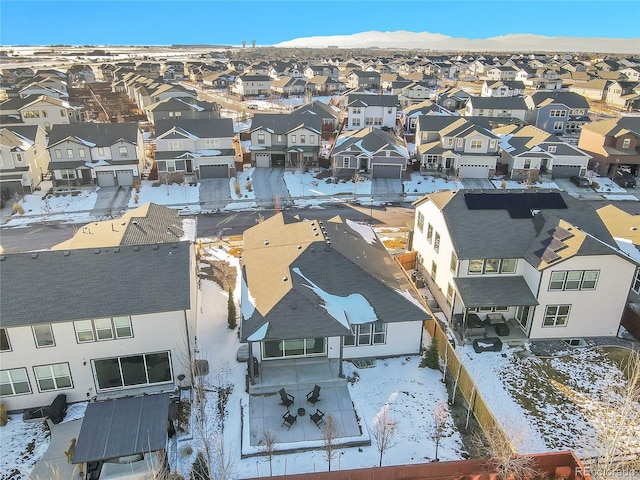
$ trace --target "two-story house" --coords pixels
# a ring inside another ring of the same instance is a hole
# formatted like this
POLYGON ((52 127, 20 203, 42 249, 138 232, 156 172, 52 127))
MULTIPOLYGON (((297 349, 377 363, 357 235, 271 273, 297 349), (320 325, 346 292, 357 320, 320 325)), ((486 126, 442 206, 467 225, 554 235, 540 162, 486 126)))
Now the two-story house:
POLYGON ((160 180, 169 182, 174 181, 183 181, 194 176, 201 179, 212 178, 228 178, 235 174, 235 159, 233 122, 232 118, 215 118, 213 119, 171 119, 158 121, 156 125, 156 163, 160 180))
POLYGON ((1 121, 2 125, 36 125, 48 132, 52 129, 53 125, 75 123, 79 121, 78 109, 73 107, 66 101, 44 95, 30 95, 23 98, 12 98, 0 103, 1 121))
POLYGON ((368 127, 360 130, 345 132, 337 138, 331 153, 331 163, 334 175, 341 177, 351 177, 357 172, 370 174, 372 178, 382 178, 401 179, 405 175, 410 156, 406 143, 403 138, 396 135, 390 130, 384 130, 372 127, 368 127))
POLYGON ((410 133, 415 133, 416 126, 418 117, 422 115, 451 115, 451 112, 438 105, 430 100, 424 100, 424 101, 405 107, 399 113, 400 119, 399 119, 405 134, 410 133))
POLYGON ((569 86, 569 91, 580 95, 589 100, 602 101, 606 96, 607 90, 611 82, 605 79, 593 78, 595 79, 589 79, 582 81, 577 81, 569 86))
POLYGON ((419 159, 421 172, 425 174, 438 175, 450 178, 490 178, 495 175, 497 162, 499 158, 498 137, 488 130, 474 123, 463 117, 435 115, 422 115, 417 118, 415 141, 417 158, 419 159))
POLYGON ((270 92, 270 84, 272 79, 267 75, 240 74, 236 77, 235 81, 231 86, 231 91, 237 95, 242 97, 249 96, 268 96, 270 92))
POLYGON ((482 86, 481 97, 506 97, 523 96, 525 88, 524 83, 519 81, 484 81, 482 86))
POLYGON ((398 95, 381 95, 357 93, 351 93, 347 95, 346 102, 347 119, 346 130, 358 130, 362 128, 371 126, 379 128, 386 127, 391 129, 395 129, 397 116, 398 104, 398 95))
POLYGON ((373 71, 367 71, 355 70, 346 75, 346 80, 347 88, 352 89, 375 90, 380 90, 380 73, 373 71))
POLYGON ((251 163, 257 167, 278 167, 291 166, 306 167, 317 166, 322 138, 324 120, 320 116, 309 110, 303 109, 287 114, 255 114, 252 120, 250 132, 251 140, 251 163))
POLYGON ((88 184, 95 184, 102 187, 117 186, 131 186, 135 180, 139 179, 145 163, 145 153, 141 131, 136 122, 102 124, 90 123, 63 125, 54 125, 49 135, 48 149, 51 161, 49 165, 55 187, 67 187, 88 184))
POLYGON ((591 156, 549 133, 531 125, 522 126, 510 125, 493 129, 493 133, 500 137, 499 145, 501 152, 500 162, 506 166, 511 179, 526 179, 532 181, 537 181, 539 174, 549 174, 554 178, 568 178, 572 176, 585 176, 591 156))
POLYGON ((538 92, 525 98, 528 109, 525 120, 531 124, 541 129, 553 134, 560 135, 567 133, 578 133, 581 127, 590 122, 589 115, 589 105, 586 99, 577 93, 567 92, 538 92))
POLYGON ((617 335, 621 317, 636 267, 635 262, 621 251, 593 207, 562 192, 501 190, 486 191, 460 190, 429 194, 414 203, 416 209, 412 249, 417 252, 416 269, 423 274, 431 291, 454 328, 467 341, 471 331, 481 337, 520 333, 526 339, 572 339, 586 337, 617 335), (497 319, 506 326, 499 330, 490 323, 497 319))
POLYGON ((189 97, 171 97, 150 105, 144 108, 150 123, 155 124, 158 120, 177 119, 205 119, 220 118, 220 105, 216 103, 196 100, 189 97))
POLYGON ((592 156, 589 167, 601 175, 613 178, 618 168, 625 167, 635 175, 640 174, 640 118, 629 116, 624 117, 597 121, 584 126, 581 130, 578 143, 578 147, 592 156))
POLYGON ((627 111, 636 110, 640 110, 640 82, 636 81, 614 81, 608 87, 606 91, 605 100, 607 104, 627 111))
POLYGON ((161 207, 144 206, 132 217, 122 219, 115 229, 110 220, 106 225, 92 224, 78 232, 91 247, 70 248, 32 253, 4 254, 0 256, 2 275, 13 280, 0 283, 0 307, 3 313, 0 319, 1 348, 0 353, 0 395, 8 410, 16 411, 50 404, 58 394, 65 394, 68 403, 173 391, 180 385, 190 385, 190 354, 194 336, 195 310, 197 290, 194 272, 196 267, 193 241, 179 239, 187 237, 177 212, 161 207), (174 232, 166 242, 167 229, 174 232))
POLYGON ((316 96, 334 95, 344 91, 346 87, 344 83, 338 80, 328 76, 314 76, 306 79, 306 92, 316 96))
POLYGON ((452 112, 463 109, 470 96, 467 92, 457 87, 449 87, 437 93, 436 100, 437 104, 452 112))
MULTIPOLYGON (((324 221, 303 221, 280 213, 244 231, 243 276, 242 280, 240 342, 249 344, 249 354, 261 362, 263 372, 268 362, 279 361, 280 369, 292 361, 301 359, 319 366, 332 362, 342 372, 342 360, 369 357, 382 357, 417 353, 420 349, 423 322, 431 318, 417 298, 410 285, 371 228, 339 217, 324 221)), ((249 372, 251 383, 255 372, 250 363, 249 372)))
POLYGON ((4 200, 16 193, 22 194, 31 193, 40 183, 44 174, 48 172, 49 162, 49 156, 45 131, 36 125, 26 125, 22 126, 14 126, 0 127, 0 191, 4 200))
POLYGON ((299 96, 304 95, 306 91, 306 82, 304 79, 285 76, 278 79, 271 80, 270 85, 270 89, 272 93, 280 97, 299 96))
POLYGON ((509 117, 524 120, 527 111, 527 107, 524 98, 520 97, 484 97, 470 96, 467 101, 463 112, 464 116, 497 117, 504 118, 509 117))
POLYGON ((514 81, 516 78, 517 68, 510 66, 503 66, 499 65, 488 68, 486 72, 486 76, 489 80, 498 81, 514 81))

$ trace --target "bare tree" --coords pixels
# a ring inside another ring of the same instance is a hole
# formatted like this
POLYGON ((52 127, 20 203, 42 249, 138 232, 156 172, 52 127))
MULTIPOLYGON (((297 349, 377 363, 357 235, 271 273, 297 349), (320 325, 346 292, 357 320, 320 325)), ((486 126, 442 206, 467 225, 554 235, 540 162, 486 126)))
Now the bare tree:
POLYGON ((395 438, 397 423, 391 415, 388 408, 388 404, 385 404, 375 417, 372 430, 370 428, 370 433, 379 452, 379 466, 382 467, 383 454, 391 448, 396 445, 395 438))
POLYGON ((520 444, 523 439, 521 431, 512 430, 508 432, 503 431, 499 426, 495 425, 486 430, 484 436, 475 435, 474 442, 480 454, 488 458, 488 466, 497 473, 499 479, 506 480, 523 480, 535 477, 540 474, 535 458, 529 455, 518 455, 515 450, 514 445, 520 444))
POLYGON ((235 467, 230 452, 226 452, 223 435, 219 434, 214 436, 213 441, 212 457, 210 460, 210 476, 211 480, 231 480, 235 478, 235 467))
POLYGON ((640 440, 636 435, 637 431, 629 426, 640 425, 640 352, 632 351, 622 368, 623 378, 606 383, 612 386, 603 392, 605 408, 600 417, 603 423, 596 433, 596 456, 592 460, 590 467, 590 473, 600 480, 607 480, 615 478, 639 478, 640 470, 640 440))
POLYGON ((266 429, 263 434, 262 438, 260 442, 260 449, 267 455, 269 463, 269 476, 273 476, 272 469, 272 462, 273 456, 275 451, 276 437, 274 433, 266 429))
POLYGON ((323 445, 323 454, 328 462, 328 471, 331 471, 331 460, 335 458, 338 454, 337 445, 337 440, 340 433, 339 427, 335 418, 332 414, 327 414, 321 428, 321 432, 323 445))
POLYGON ((444 433, 444 431, 448 417, 448 411, 445 404, 443 402, 439 402, 432 413, 432 417, 431 436, 435 443, 435 457, 434 459, 437 463, 439 460, 438 455, 439 445, 444 433))

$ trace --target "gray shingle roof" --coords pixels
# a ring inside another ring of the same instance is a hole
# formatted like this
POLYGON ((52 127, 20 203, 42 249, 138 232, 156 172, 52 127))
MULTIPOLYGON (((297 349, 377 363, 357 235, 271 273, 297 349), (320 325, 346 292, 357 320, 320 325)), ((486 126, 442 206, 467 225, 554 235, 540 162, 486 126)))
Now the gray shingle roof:
POLYGON ((220 118, 218 119, 180 119, 158 120, 155 125, 156 131, 156 138, 169 131, 174 127, 181 129, 198 137, 203 139, 212 138, 230 138, 234 136, 233 125, 233 119, 229 118, 220 118))
POLYGON ((137 144, 138 136, 138 124, 135 122, 127 122, 125 123, 91 123, 69 124, 57 124, 53 125, 49 137, 49 148, 69 137, 77 137, 85 141, 90 142, 99 147, 109 147, 122 139, 132 144, 137 144))
POLYGON ((357 106, 361 104, 368 106, 397 107, 398 103, 398 95, 381 95, 358 93, 348 94, 347 103, 348 107, 353 103, 357 106))
MULTIPOLYGON (((544 190, 528 191, 508 190, 482 191, 467 190, 457 192, 445 206, 442 211, 448 228, 452 238, 457 256, 461 259, 486 258, 524 258, 539 234, 539 229, 532 218, 512 218, 506 209, 470 210, 465 202, 465 194, 507 195, 513 199, 513 203, 518 202, 518 196, 527 195, 536 195, 549 192, 544 190)), ((552 216, 561 218, 587 232, 613 248, 616 248, 616 243, 593 207, 590 205, 575 199, 563 192, 553 191, 559 194, 567 206, 567 209, 541 209, 541 213, 548 218, 552 216)), ((598 242, 585 242, 579 251, 580 255, 611 253, 611 249, 598 242)))
POLYGON ((193 273, 189 266, 190 242, 178 242, 173 244, 130 246, 116 248, 86 249, 0 255, 0 306, 2 327, 19 326, 84 319, 185 310, 190 308, 190 284, 193 273))
POLYGON ((482 276, 474 277, 456 277, 454 281, 465 307, 469 308, 484 307, 501 307, 519 305, 528 306, 534 306, 539 304, 523 277, 503 275, 499 277, 482 276))
POLYGON ((262 129, 269 131, 276 134, 285 134, 293 129, 303 125, 308 128, 318 132, 322 132, 322 118, 318 115, 307 113, 302 111, 298 112, 292 112, 288 114, 266 114, 258 113, 254 115, 251 125, 251 131, 262 129))
POLYGON ((510 110, 527 110, 527 107, 524 98, 518 97, 470 97, 468 101, 469 103, 470 101, 474 109, 490 109, 499 110, 503 109, 510 110))
POLYGON ((342 153, 347 151, 356 152, 360 151, 365 153, 376 152, 382 149, 387 149, 394 150, 400 154, 408 158, 408 151, 406 145, 403 140, 389 131, 385 131, 374 127, 368 127, 364 129, 346 133, 337 138, 332 154, 334 155, 342 153))
POLYGON ((589 109, 588 101, 581 95, 574 92, 537 92, 531 96, 535 106, 537 106, 545 100, 548 99, 552 99, 554 104, 560 104, 565 105, 569 108, 580 108, 589 109))

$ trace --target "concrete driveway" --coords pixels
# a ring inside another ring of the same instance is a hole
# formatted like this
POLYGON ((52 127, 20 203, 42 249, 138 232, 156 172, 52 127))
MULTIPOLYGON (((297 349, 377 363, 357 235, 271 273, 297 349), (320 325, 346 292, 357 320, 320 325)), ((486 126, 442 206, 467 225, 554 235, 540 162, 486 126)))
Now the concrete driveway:
POLYGON ((281 205, 286 205, 291 203, 291 197, 283 178, 284 169, 280 168, 264 168, 255 168, 251 177, 256 199, 258 206, 265 207, 273 206, 278 200, 281 205))
POLYGON ((202 210, 206 211, 220 209, 232 201, 230 187, 230 180, 227 178, 214 178, 210 179, 199 179, 199 197, 202 210))
POLYGON ((122 211, 127 209, 131 195, 131 188, 127 187, 101 187, 96 190, 97 196, 96 202, 91 212, 91 216, 116 215, 122 211))
POLYGON ((465 189, 477 189, 490 190, 496 188, 491 181, 487 179, 475 178, 463 178, 462 183, 465 189))
POLYGON ((401 179, 379 178, 373 178, 371 181, 371 196, 377 201, 384 201, 397 202, 402 200, 403 187, 401 179))

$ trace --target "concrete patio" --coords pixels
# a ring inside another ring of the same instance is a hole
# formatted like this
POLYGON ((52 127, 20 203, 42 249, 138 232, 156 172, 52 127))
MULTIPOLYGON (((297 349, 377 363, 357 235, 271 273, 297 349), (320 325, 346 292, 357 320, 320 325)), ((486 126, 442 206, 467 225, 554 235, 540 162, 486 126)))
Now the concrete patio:
POLYGON ((250 385, 249 406, 243 406, 242 439, 242 458, 260 454, 264 433, 268 431, 275 435, 276 440, 275 451, 280 452, 300 451, 317 448, 322 445, 322 425, 316 426, 310 419, 310 415, 318 409, 325 414, 325 421, 329 414, 334 417, 337 427, 337 444, 343 446, 370 445, 370 440, 368 431, 351 399, 346 379, 338 377, 339 361, 325 358, 273 360, 260 363, 260 376, 256 378, 256 385, 250 385), (321 387, 320 400, 314 405, 307 403, 306 396, 316 384, 321 387), (288 407, 282 406, 278 392, 281 388, 294 397, 294 404, 288 407), (283 424, 283 414, 288 411, 293 415, 297 415, 296 421, 289 430, 283 424))
POLYGON ((37 461, 30 475, 31 480, 43 480, 55 478, 68 479, 79 478, 78 466, 71 463, 67 459, 65 453, 69 448, 70 444, 72 438, 78 438, 82 423, 82 419, 78 419, 58 424, 49 423, 51 434, 51 439, 49 447, 41 459, 37 461))

